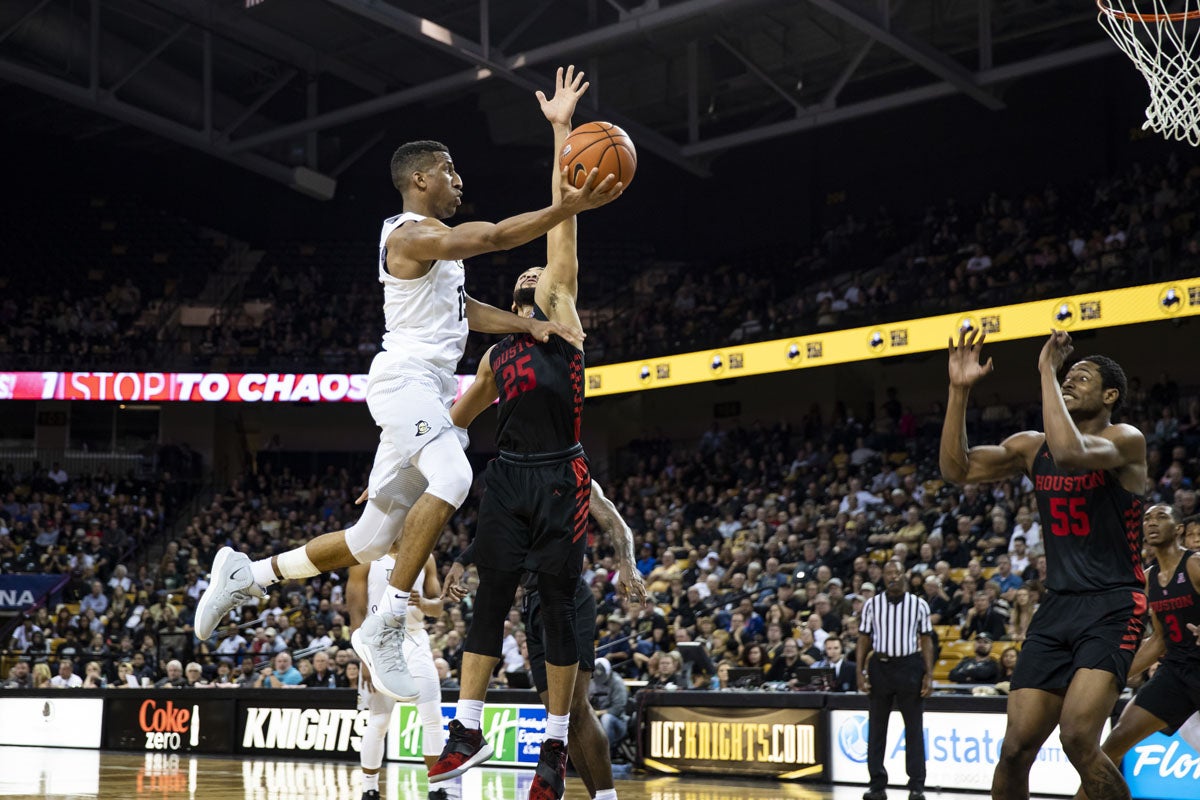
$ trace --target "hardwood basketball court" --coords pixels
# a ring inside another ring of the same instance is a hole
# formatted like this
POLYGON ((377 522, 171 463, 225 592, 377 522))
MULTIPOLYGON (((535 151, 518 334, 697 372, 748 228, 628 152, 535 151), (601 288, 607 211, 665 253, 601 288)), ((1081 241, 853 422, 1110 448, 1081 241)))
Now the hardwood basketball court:
MULTIPOLYGON (((18 798, 98 798, 104 800, 151 798, 155 800, 360 800, 358 767, 344 762, 156 754, 145 755, 88 750, 23 747, 0 747, 0 795, 18 798)), ((859 800, 865 787, 682 776, 635 775, 616 781, 621 800, 859 800)), ((526 796, 532 770, 481 768, 464 775, 463 800, 520 800, 526 796)), ((380 792, 386 800, 426 800, 429 793, 423 769, 415 765, 390 763, 385 766, 380 792)), ((929 792, 930 800, 981 800, 982 794, 929 792)), ((578 779, 569 779, 567 800, 586 800, 587 795, 578 779)), ((892 788, 891 795, 902 800, 907 792, 892 788)))

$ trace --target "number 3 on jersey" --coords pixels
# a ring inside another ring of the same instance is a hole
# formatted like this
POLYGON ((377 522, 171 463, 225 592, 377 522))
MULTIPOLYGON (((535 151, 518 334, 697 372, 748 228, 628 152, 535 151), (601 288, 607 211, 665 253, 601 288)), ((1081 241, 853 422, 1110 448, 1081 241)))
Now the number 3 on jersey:
POLYGON ((1081 497, 1052 497, 1049 501, 1052 520, 1051 529, 1052 534, 1056 536, 1065 536, 1069 535, 1086 536, 1090 534, 1090 519, 1086 509, 1087 498, 1081 497))
POLYGON ((537 387, 536 373, 528 367, 533 357, 527 354, 504 366, 500 374, 500 380, 505 400, 513 400, 517 395, 537 387))

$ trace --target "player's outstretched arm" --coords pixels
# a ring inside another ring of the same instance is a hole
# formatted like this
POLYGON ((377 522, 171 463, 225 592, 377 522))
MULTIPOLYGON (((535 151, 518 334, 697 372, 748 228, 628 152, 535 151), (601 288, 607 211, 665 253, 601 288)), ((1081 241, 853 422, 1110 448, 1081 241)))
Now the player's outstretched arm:
POLYGON ((466 315, 470 330, 477 332, 498 334, 519 333, 528 333, 539 341, 546 342, 553 335, 557 335, 566 340, 576 347, 582 349, 583 340, 586 336, 579 327, 577 318, 574 326, 560 321, 544 321, 518 315, 481 302, 466 294, 466 315))
MULTIPOLYGON (((584 211, 605 205, 620 196, 624 188, 612 174, 599 181, 598 170, 593 169, 582 188, 575 188, 564 173, 561 199, 552 205, 539 210, 516 215, 496 223, 477 221, 451 227, 433 218, 399 226, 388 238, 389 270, 393 270, 392 259, 413 264, 425 264, 437 260, 460 260, 487 253, 512 249, 541 237, 557 224, 584 211)), ((393 271, 396 277, 410 277, 393 271)))
MULTIPOLYGON (((558 224, 547 235, 547 266, 537 285, 536 302, 549 318, 580 326, 575 305, 578 293, 577 218, 571 217, 558 224)), ((589 84, 583 81, 584 73, 569 66, 565 71, 560 67, 556 74, 554 95, 549 101, 541 91, 536 93, 543 114, 552 125, 554 136, 551 183, 553 203, 561 202, 563 182, 559 166, 559 156, 571 130, 571 119, 579 98, 587 91, 589 84)))
POLYGON ((1128 466, 1140 467, 1141 479, 1145 477, 1146 447, 1145 438, 1137 428, 1126 424, 1111 425, 1098 435, 1081 433, 1067 410, 1057 374, 1073 350, 1070 337, 1065 331, 1053 331, 1043 348, 1039 360, 1046 442, 1057 464, 1068 470, 1118 470, 1128 466))
POLYGON ((620 593, 632 600, 642 602, 646 597, 646 588, 635 559, 632 532, 610 499, 605 495, 601 486, 593 479, 591 487, 590 513, 600 527, 607 533, 616 552, 619 573, 618 586, 620 593))
POLYGON ((949 370, 950 386, 939 452, 939 464, 942 476, 948 482, 959 484, 997 481, 1025 474, 1041 441, 1041 435, 1034 432, 1022 432, 1009 437, 1001 445, 969 447, 966 426, 966 412, 970 390, 976 382, 994 370, 993 360, 980 363, 981 348, 987 335, 977 330, 960 331, 957 345, 952 339, 949 344, 949 370))

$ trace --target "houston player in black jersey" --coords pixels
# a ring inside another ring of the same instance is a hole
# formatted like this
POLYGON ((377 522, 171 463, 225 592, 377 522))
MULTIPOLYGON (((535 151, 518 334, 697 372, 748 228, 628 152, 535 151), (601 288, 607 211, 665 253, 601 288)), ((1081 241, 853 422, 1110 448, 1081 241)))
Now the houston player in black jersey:
MULTIPOLYGON (((1103 752, 1116 764, 1138 742, 1157 731, 1172 735, 1194 713, 1200 710, 1200 647, 1193 632, 1200 623, 1200 553, 1180 547, 1178 523, 1173 507, 1158 503, 1147 510, 1144 517, 1144 536, 1155 562, 1147 571, 1146 586, 1154 632, 1142 642, 1129 671, 1131 677, 1138 675, 1163 658, 1152 677, 1124 709, 1118 723, 1102 745, 1103 752)), ((1075 798, 1083 800, 1086 796, 1082 788, 1075 798)))
MULTIPOLYGON (((474 544, 479 581, 473 619, 465 641, 459 703, 443 755, 428 773, 432 783, 448 779, 491 757, 491 748, 482 737, 480 719, 488 681, 501 655, 502 625, 524 572, 536 573, 545 635, 548 719, 539 761, 529 793, 530 800, 559 800, 564 794, 569 715, 578 667, 574 597, 584 558, 591 486, 589 466, 579 439, 584 375, 583 352, 558 336, 545 343, 524 335, 507 337, 486 352, 475 381, 451 411, 455 424, 465 426, 499 397, 497 442, 500 455, 488 465, 474 544)), ((576 307, 578 267, 574 217, 551 230, 547 236, 548 266, 523 271, 514 288, 514 313, 579 325, 576 307)), ((572 68, 558 73, 556 94, 550 101, 538 93, 543 112, 553 126, 557 153, 569 135, 572 112, 587 86, 572 68)), ((561 192, 556 172, 553 192, 561 192)))
POLYGON ((974 329, 961 331, 957 345, 951 340, 949 363, 950 391, 940 450, 940 468, 946 480, 961 484, 997 481, 1027 475, 1033 482, 1044 529, 1048 593, 1031 623, 1013 677, 1008 702, 1007 730, 993 778, 992 795, 995 800, 1028 799, 1028 773, 1044 741, 1058 724, 1064 752, 1078 772, 1090 800, 1127 800, 1131 795, 1117 768, 1099 747, 1099 735, 1125 681, 1133 655, 1141 639, 1146 602, 1141 557, 1141 518, 1147 470, 1145 437, 1134 426, 1111 423, 1128 390, 1121 367, 1105 356, 1090 356, 1070 367, 1060 386, 1057 375, 1072 350, 1069 334, 1054 330, 1038 356, 1045 433, 1029 431, 1012 435, 1000 445, 968 447, 965 415, 970 387, 993 370, 993 361, 979 362, 984 336, 974 329))

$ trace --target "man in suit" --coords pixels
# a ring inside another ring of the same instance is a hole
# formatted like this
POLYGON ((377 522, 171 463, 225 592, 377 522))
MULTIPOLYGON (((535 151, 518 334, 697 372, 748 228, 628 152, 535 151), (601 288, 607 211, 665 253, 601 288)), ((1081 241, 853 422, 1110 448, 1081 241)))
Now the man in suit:
POLYGON ((825 658, 813 665, 817 668, 828 668, 834 670, 833 680, 829 690, 837 692, 848 692, 857 690, 856 664, 845 657, 841 640, 831 635, 825 642, 825 658))

